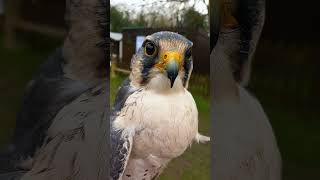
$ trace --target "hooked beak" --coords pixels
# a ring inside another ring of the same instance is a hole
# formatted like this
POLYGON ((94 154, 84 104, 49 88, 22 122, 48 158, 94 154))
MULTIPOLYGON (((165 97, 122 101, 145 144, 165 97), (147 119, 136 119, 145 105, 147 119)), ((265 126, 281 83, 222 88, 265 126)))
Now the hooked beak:
POLYGON ((179 73, 179 71, 182 65, 182 56, 179 52, 173 51, 168 51, 163 54, 162 54, 160 62, 157 64, 155 65, 162 71, 166 71, 168 79, 170 80, 170 87, 172 88, 177 77, 179 73))
POLYGON ((170 87, 172 88, 174 84, 175 80, 178 75, 179 70, 179 66, 178 62, 174 59, 173 59, 169 61, 166 66, 167 77, 169 78, 170 82, 170 87))

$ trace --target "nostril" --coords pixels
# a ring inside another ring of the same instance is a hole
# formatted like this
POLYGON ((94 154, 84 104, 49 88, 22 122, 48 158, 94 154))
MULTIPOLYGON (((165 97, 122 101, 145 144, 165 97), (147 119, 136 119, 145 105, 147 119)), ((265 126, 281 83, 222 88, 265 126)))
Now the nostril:
POLYGON ((165 59, 167 59, 167 55, 165 53, 164 58, 165 59))

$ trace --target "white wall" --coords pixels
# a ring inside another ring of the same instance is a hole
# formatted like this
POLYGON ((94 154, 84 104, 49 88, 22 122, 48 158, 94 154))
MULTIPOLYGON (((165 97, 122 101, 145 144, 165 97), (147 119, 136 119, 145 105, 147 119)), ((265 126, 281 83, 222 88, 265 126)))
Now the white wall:
POLYGON ((136 39, 136 52, 138 52, 138 51, 142 45, 145 39, 145 36, 137 36, 136 39))

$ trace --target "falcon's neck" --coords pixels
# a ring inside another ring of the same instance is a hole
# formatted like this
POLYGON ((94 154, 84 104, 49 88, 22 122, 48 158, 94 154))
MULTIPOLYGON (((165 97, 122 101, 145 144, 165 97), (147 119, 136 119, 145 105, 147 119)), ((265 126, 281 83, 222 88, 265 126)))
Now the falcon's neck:
POLYGON ((185 90, 183 83, 179 75, 177 77, 172 88, 170 86, 170 80, 163 74, 158 74, 154 76, 153 76, 145 86, 145 89, 148 90, 153 91, 157 93, 166 93, 164 94, 171 93, 177 93, 184 92, 185 90))

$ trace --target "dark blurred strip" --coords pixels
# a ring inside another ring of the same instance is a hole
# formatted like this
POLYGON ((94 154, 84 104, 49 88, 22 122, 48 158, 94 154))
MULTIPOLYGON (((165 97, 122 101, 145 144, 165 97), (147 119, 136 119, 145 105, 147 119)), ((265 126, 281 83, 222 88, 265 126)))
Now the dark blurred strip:
POLYGON ((221 0, 210 0, 209 4, 210 10, 209 8, 210 20, 210 53, 215 46, 217 42, 220 31, 220 23, 221 17, 220 10, 221 0))

